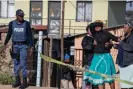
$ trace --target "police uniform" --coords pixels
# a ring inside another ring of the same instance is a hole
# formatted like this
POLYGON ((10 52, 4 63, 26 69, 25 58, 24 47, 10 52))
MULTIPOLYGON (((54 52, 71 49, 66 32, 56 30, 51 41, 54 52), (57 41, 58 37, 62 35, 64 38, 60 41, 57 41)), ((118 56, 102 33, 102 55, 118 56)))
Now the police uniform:
MULTIPOLYGON (((28 46, 33 47, 33 42, 32 33, 31 29, 30 24, 28 21, 24 20, 23 19, 22 23, 18 23, 17 20, 14 20, 10 22, 9 25, 9 29, 7 34, 6 39, 4 44, 7 45, 7 44, 11 37, 12 37, 12 58, 14 62, 14 72, 16 79, 15 84, 13 84, 13 88, 15 88, 19 86, 20 86, 20 89, 25 89, 25 88, 27 85, 27 65, 26 67, 27 63, 26 65, 27 61, 27 50, 28 46), (21 84, 20 80, 19 71, 21 68, 23 79, 23 83, 21 84)), ((16 11, 16 15, 24 15, 23 11, 20 9, 16 11)))

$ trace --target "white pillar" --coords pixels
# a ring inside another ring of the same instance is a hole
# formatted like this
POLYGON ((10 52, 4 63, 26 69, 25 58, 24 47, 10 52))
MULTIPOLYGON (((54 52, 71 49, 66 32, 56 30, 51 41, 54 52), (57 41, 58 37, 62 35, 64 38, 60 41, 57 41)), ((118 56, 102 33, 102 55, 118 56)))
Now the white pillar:
POLYGON ((38 43, 39 41, 38 46, 38 54, 37 67, 37 73, 36 86, 39 87, 40 87, 41 73, 41 64, 42 64, 41 60, 42 60, 40 56, 40 53, 42 53, 42 41, 43 31, 39 31, 39 36, 38 43))

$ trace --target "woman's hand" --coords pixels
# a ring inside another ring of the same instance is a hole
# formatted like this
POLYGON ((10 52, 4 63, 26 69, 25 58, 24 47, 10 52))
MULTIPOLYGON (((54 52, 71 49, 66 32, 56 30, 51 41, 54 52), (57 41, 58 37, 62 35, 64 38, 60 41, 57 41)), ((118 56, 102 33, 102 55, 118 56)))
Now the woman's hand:
POLYGON ((123 36, 119 39, 124 40, 125 38, 125 36, 123 36))
POLYGON ((97 45, 96 39, 95 41, 94 39, 93 45, 97 45))
POLYGON ((110 41, 105 43, 105 47, 108 48, 112 48, 113 44, 112 40, 111 39, 110 41))
POLYGON ((115 44, 112 46, 116 49, 118 49, 119 45, 120 44, 115 44))
POLYGON ((107 48, 112 44, 110 42, 106 42, 105 45, 106 49, 107 48))

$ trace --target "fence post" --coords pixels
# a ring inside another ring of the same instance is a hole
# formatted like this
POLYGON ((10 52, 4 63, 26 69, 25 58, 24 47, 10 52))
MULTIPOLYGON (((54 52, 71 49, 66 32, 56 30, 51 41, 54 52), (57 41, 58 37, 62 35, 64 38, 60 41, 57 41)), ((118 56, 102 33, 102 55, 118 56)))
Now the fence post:
MULTIPOLYGON (((47 87, 48 86, 48 62, 44 60, 43 60, 43 87, 47 87)), ((44 40, 44 48, 43 49, 44 49, 44 53, 47 57, 49 54, 48 54, 48 50, 50 49, 48 48, 49 47, 49 43, 48 40, 44 40), (45 48, 45 49, 44 48, 45 48)))
MULTIPOLYGON (((50 62, 48 64, 48 86, 50 87, 51 78, 52 68, 51 70, 52 66, 50 62)), ((53 39, 54 38, 50 37, 50 41, 49 52, 49 57, 52 57, 52 51, 53 39)))

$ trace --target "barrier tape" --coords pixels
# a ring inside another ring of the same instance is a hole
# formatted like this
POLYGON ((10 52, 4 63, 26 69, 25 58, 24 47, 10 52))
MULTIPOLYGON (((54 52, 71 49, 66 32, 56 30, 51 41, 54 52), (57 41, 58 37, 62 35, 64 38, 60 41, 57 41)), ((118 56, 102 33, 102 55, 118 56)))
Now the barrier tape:
MULTIPOLYGON (((41 53, 40 52, 40 57, 44 60, 48 62, 57 63, 55 64, 66 66, 73 69, 74 71, 85 72, 85 71, 91 73, 91 74, 95 74, 103 77, 104 78, 110 78, 119 82, 131 85, 133 85, 133 82, 128 81, 120 79, 119 77, 115 76, 111 76, 107 75, 97 72, 90 70, 88 70, 84 68, 77 67, 73 65, 67 64, 52 58, 46 56, 41 53)), ((0 54, 3 50, 4 45, 1 45, 0 43, 0 54)), ((35 47, 36 49, 37 45, 37 43, 35 47)))
MULTIPOLYGON (((40 57, 44 60, 48 62, 57 63, 55 64, 66 66, 73 69, 74 71, 85 72, 89 72, 89 73, 98 75, 103 77, 104 78, 109 78, 119 82, 131 85, 133 85, 133 82, 128 81, 120 79, 119 77, 115 76, 111 76, 107 75, 94 71, 83 68, 77 67, 73 65, 67 64, 57 60, 44 55, 41 53, 40 52, 40 57)), ((38 44, 38 41, 35 45, 36 52, 37 50, 38 52, 37 48, 38 44)))
POLYGON ((49 62, 55 63, 61 65, 66 66, 73 69, 74 71, 85 72, 85 71, 91 73, 91 74, 95 74, 103 77, 104 78, 110 78, 119 82, 131 85, 133 85, 133 82, 128 81, 120 79, 119 77, 115 76, 111 76, 107 75, 97 72, 90 70, 84 69, 86 68, 81 68, 68 64, 66 64, 60 61, 54 59, 46 56, 40 53, 40 57, 46 61, 49 62))

